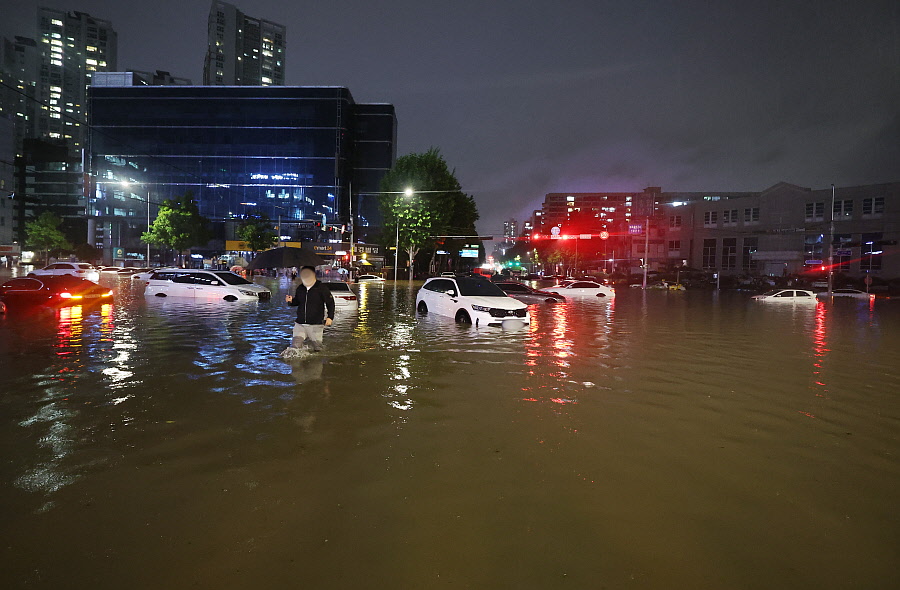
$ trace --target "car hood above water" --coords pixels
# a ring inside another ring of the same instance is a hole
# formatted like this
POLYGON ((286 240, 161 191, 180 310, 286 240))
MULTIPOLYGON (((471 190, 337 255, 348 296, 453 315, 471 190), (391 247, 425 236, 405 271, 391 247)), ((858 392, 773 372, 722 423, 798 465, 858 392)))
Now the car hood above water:
POLYGON ((510 297, 469 296, 462 296, 461 300, 468 304, 480 305, 481 306, 501 309, 512 310, 527 308, 526 304, 510 297))

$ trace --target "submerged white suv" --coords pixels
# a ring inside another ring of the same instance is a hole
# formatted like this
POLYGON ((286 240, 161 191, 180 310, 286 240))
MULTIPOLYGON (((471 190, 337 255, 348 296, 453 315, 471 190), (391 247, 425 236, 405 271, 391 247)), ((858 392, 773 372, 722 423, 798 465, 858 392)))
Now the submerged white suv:
POLYGON ((262 300, 271 298, 271 291, 244 278, 230 271, 221 271, 182 269, 161 269, 154 272, 147 281, 145 289, 145 296, 165 297, 169 296, 211 300, 219 299, 227 301, 248 300, 262 300))
POLYGON ((435 277, 427 280, 417 294, 416 309, 421 314, 433 313, 453 318, 460 323, 471 323, 477 326, 502 326, 506 323, 515 322, 526 324, 531 323, 527 304, 510 297, 501 289, 486 279, 478 277, 435 277))

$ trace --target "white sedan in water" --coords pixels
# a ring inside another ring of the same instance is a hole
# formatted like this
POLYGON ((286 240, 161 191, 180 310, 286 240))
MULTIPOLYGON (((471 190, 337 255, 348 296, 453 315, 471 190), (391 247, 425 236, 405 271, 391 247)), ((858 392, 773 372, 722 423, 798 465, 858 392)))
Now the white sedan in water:
POLYGON ((789 303, 812 304, 818 303, 816 297, 812 291, 796 289, 776 289, 760 295, 752 296, 752 300, 776 303, 789 303))
POLYGON ((562 284, 542 289, 541 290, 565 296, 566 298, 573 297, 577 298, 594 297, 613 297, 615 293, 611 287, 592 281, 582 281, 576 280, 564 285, 562 284))
MULTIPOLYGON (((842 288, 840 289, 833 289, 831 294, 833 297, 850 298, 861 299, 866 300, 874 298, 874 295, 860 290, 847 288, 842 288)), ((828 291, 817 293, 817 297, 822 298, 828 297, 828 291)))
POLYGON ((358 299, 355 292, 351 288, 349 284, 344 282, 324 282, 323 284, 330 290, 335 302, 336 311, 351 310, 357 310, 359 305, 358 299))
POLYGON ((500 326, 506 328, 530 324, 530 317, 527 304, 510 297, 496 285, 482 277, 435 277, 427 280, 417 294, 416 301, 416 309, 418 313, 424 315, 432 313, 453 318, 459 323, 480 326, 500 326))

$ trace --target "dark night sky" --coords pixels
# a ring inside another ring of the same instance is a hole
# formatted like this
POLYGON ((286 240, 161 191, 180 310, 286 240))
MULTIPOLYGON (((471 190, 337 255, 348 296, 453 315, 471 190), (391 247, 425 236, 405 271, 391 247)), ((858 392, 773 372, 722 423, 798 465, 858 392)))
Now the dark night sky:
MULTIPOLYGON (((747 2, 687 1, 474 1, 298 2, 294 0, 239 0, 233 3, 246 13, 287 25, 287 83, 293 85, 345 85, 359 102, 389 102, 396 105, 399 122, 399 155, 438 146, 465 188, 479 202, 481 233, 498 234, 507 217, 525 218, 549 192, 636 190, 659 185, 665 190, 759 191, 781 180, 813 188, 900 181, 900 3, 895 0, 747 2)), ((210 2, 203 0, 0 0, 0 36, 33 36, 37 5, 83 11, 112 21, 119 36, 119 69, 166 70, 200 83, 210 2)))

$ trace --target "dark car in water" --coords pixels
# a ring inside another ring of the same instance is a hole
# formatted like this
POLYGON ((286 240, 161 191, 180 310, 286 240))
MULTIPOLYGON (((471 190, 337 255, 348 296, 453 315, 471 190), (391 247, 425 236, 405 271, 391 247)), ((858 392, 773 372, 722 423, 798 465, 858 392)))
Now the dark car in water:
POLYGON ((534 289, 524 284, 516 282, 496 282, 495 284, 508 295, 527 304, 540 303, 553 303, 566 301, 565 297, 556 293, 534 289))
POLYGON ((72 305, 85 305, 112 301, 113 291, 107 287, 98 284, 88 280, 67 275, 49 276, 12 278, 0 285, 0 299, 10 308, 25 306, 52 306, 56 307, 72 305))

